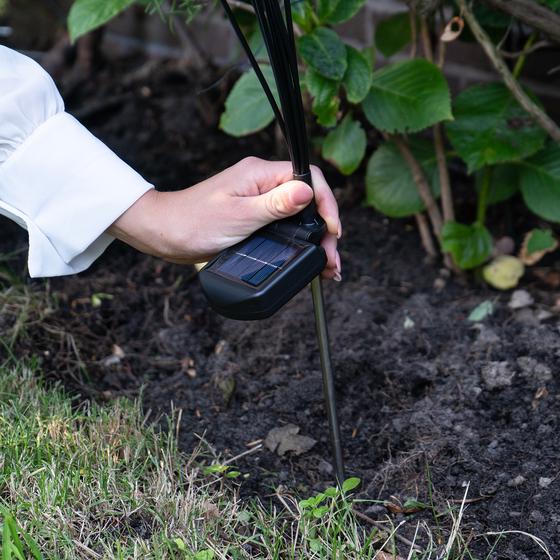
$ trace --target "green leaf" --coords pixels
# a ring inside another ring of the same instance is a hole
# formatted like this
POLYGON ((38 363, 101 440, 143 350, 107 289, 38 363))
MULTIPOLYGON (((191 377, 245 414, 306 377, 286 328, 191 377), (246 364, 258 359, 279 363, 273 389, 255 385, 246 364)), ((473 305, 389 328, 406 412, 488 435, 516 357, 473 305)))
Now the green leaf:
MULTIPOLYGON (((251 70, 241 76, 232 89, 225 103, 225 110, 220 119, 220 129, 233 136, 240 137, 253 133, 264 128, 274 120, 274 113, 259 82, 255 72, 251 70)), ((275 97, 277 98, 277 92, 272 70, 270 66, 263 65, 261 69, 275 97)))
POLYGON ((550 143, 545 149, 529 159, 521 162, 521 189, 524 200, 530 210, 542 218, 555 222, 560 223, 560 144, 550 143))
POLYGON ((480 322, 489 316, 493 314, 494 310, 494 306, 492 302, 486 299, 472 310, 468 317, 468 321, 473 322, 480 322))
POLYGON ((482 264, 491 256, 492 248, 492 238, 485 226, 478 224, 467 225, 449 221, 445 223, 442 229, 442 247, 444 252, 451 253, 456 264, 462 269, 469 269, 474 268, 482 264))
MULTIPOLYGON (((371 157, 366 172, 366 203, 374 207, 382 213, 395 218, 410 216, 420 212, 424 209, 424 205, 418 193, 411 171, 395 145, 391 141, 381 145, 371 157)), ((432 144, 424 140, 416 139, 410 143, 411 150, 423 169, 435 197, 439 196, 439 178, 436 158, 432 144)))
POLYGON ((360 123, 352 119, 351 115, 348 113, 338 127, 330 132, 325 139, 322 150, 322 156, 336 167, 345 175, 349 175, 355 171, 359 166, 365 154, 366 146, 366 135, 360 123))
MULTIPOLYGON (((514 196, 519 191, 519 167, 509 164, 493 166, 490 181, 490 188, 487 201, 488 205, 496 204, 507 200, 514 196)), ((480 191, 482 183, 483 170, 476 173, 476 190, 480 191)))
POLYGON ((313 7, 309 0, 299 0, 301 1, 291 3, 291 6, 293 21, 306 32, 313 30, 315 19, 313 7))
POLYGON ((345 480, 342 485, 342 491, 345 493, 349 492, 355 489, 360 485, 361 481, 358 477, 352 477, 345 480))
POLYGON ((324 27, 319 27, 309 34, 301 36, 298 40, 299 50, 301 55, 305 62, 317 72, 323 76, 330 79, 339 81, 343 78, 347 68, 346 49, 344 44, 335 31, 324 27))
MULTIPOLYGON (((446 124, 446 130, 454 149, 465 162, 470 172, 475 171, 485 165, 517 161, 532 155, 543 147, 547 133, 534 123, 503 84, 494 83, 474 86, 461 92, 455 99, 453 110, 455 120, 446 124)), ((538 101, 532 95, 534 102, 538 101)))
POLYGON ((555 248, 558 243, 550 229, 535 229, 531 231, 527 241, 527 254, 530 255, 544 251, 549 251, 555 248))
POLYGON ((411 41, 412 35, 409 12, 403 12, 394 15, 378 23, 375 30, 375 43, 378 50, 386 57, 390 57, 404 49, 411 41))
POLYGON ((328 487, 324 492, 324 494, 328 497, 334 498, 335 497, 339 494, 339 490, 337 488, 333 487, 328 487))
POLYGON ((367 118, 376 128, 391 133, 417 132, 443 120, 452 118, 449 87, 440 69, 435 65, 423 59, 414 59, 389 65, 373 73, 372 86, 370 91, 363 103, 363 108, 367 118))
POLYGON ((305 78, 305 83, 307 88, 313 99, 312 108, 313 113, 317 116, 318 123, 324 126, 329 127, 335 126, 337 122, 337 116, 340 104, 340 100, 337 95, 339 82, 324 77, 311 68, 308 68, 305 78))
POLYGON ((75 0, 69 12, 67 22, 71 40, 74 41, 81 36, 106 23, 123 11, 135 2, 135 0, 75 0))
POLYGON ((365 4, 366 0, 318 0, 317 14, 322 23, 332 24, 336 24, 344 22, 352 18, 362 7, 365 4))
POLYGON ((357 50, 350 46, 346 45, 347 57, 347 69, 344 75, 342 83, 347 93, 347 99, 352 103, 356 104, 361 102, 367 95, 370 89, 372 82, 372 68, 366 56, 357 50))
POLYGON ((314 517, 318 519, 323 517, 328 513, 330 508, 327 506, 321 506, 321 507, 314 509, 312 513, 314 517))
POLYGON ((187 549, 187 548, 184 542, 181 538, 174 538, 173 541, 177 548, 182 551, 186 551, 187 549))
POLYGON ((193 560, 214 560, 215 556, 215 554, 213 550, 209 549, 205 549, 198 552, 193 556, 193 560))

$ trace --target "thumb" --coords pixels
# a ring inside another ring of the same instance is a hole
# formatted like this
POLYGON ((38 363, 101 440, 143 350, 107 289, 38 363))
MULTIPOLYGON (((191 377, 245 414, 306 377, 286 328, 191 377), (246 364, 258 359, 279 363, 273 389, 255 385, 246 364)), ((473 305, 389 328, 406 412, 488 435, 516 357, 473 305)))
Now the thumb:
POLYGON ((290 181, 258 196, 252 197, 253 208, 254 214, 253 218, 262 225, 268 224, 273 221, 291 216, 302 210, 309 204, 313 197, 313 190, 306 183, 299 181, 290 181))

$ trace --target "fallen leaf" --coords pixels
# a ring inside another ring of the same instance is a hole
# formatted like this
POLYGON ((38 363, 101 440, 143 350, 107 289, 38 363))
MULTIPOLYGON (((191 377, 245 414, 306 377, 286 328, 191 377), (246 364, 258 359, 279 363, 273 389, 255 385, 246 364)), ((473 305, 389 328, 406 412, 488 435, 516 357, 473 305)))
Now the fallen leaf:
POLYGON ((451 42, 457 39, 461 34, 463 30, 465 23, 463 19, 458 16, 454 16, 446 25, 440 39, 443 42, 451 42))
POLYGON ((553 289, 556 289, 560 287, 560 272, 544 267, 533 268, 532 271, 533 275, 553 289))
POLYGON ((483 277, 486 282, 495 288, 502 290, 507 290, 516 287, 519 281, 524 274, 525 268, 523 264, 518 258, 507 255, 502 255, 495 258, 487 265, 483 269, 483 277))
POLYGON ((520 260, 525 264, 531 266, 535 264, 543 258, 546 254, 555 250, 558 246, 558 242, 550 230, 534 229, 525 235, 519 255, 520 260))
POLYGON ((272 452, 276 453, 280 456, 284 455, 288 452, 292 452, 296 455, 300 455, 310 450, 317 442, 313 439, 307 436, 299 435, 300 428, 292 424, 288 424, 284 426, 271 429, 266 437, 264 441, 265 446, 272 452))
POLYGON ((482 321, 493 313, 494 309, 493 303, 489 300, 485 300, 473 309, 469 315, 468 320, 472 322, 480 322, 482 321))

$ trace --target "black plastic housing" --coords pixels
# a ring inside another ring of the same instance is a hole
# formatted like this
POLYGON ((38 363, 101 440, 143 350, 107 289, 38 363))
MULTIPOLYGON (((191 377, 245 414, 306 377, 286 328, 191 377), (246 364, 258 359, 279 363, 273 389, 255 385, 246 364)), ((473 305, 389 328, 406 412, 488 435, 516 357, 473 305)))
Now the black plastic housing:
MULTIPOLYGON (((324 248, 308 240, 295 237, 289 227, 279 227, 278 222, 261 230, 246 240, 224 251, 204 267, 199 274, 201 286, 212 308, 219 313, 229 318, 240 320, 257 320, 269 317, 292 298, 326 267, 327 260, 324 248), (252 252, 260 248, 260 253, 252 252)), ((294 224, 293 228, 297 230, 298 226, 294 224)))

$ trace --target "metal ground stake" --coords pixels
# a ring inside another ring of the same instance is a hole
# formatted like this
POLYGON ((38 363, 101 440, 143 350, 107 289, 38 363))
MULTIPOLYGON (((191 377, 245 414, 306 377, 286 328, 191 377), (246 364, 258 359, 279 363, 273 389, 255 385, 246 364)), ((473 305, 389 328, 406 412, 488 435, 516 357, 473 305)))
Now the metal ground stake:
POLYGON ((328 331, 324 306, 324 300, 321 279, 318 275, 311 283, 311 288, 315 314, 315 320, 322 372, 323 384, 323 389, 330 434, 331 446, 333 458, 333 465, 338 483, 341 486, 345 478, 344 466, 339 425, 337 417, 334 379, 331 361, 328 331))

